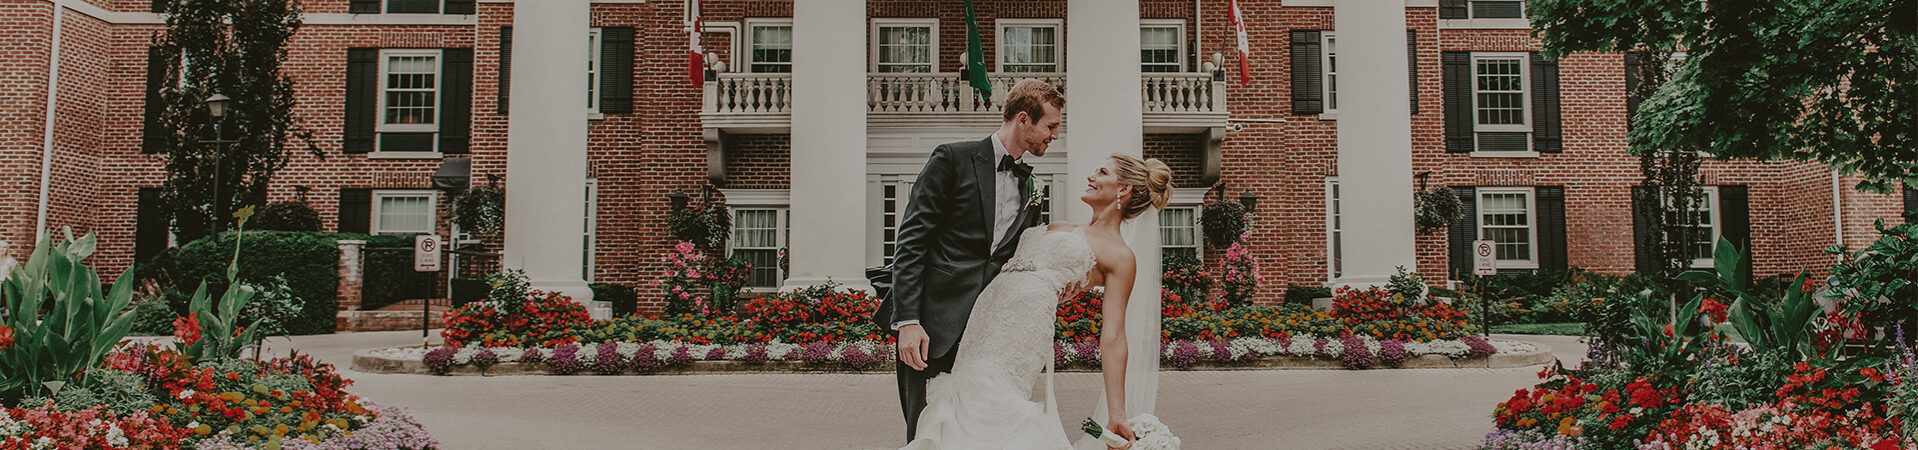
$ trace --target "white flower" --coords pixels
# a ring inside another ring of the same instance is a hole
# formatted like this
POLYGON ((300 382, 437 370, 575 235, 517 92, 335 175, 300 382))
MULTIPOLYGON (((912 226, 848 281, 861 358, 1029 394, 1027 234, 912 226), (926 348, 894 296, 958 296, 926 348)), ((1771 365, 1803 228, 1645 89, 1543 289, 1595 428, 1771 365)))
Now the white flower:
POLYGON ((195 390, 188 389, 180 392, 177 397, 182 400, 189 400, 195 394, 195 390))
POLYGON ((786 360, 803 348, 795 344, 784 343, 775 341, 767 345, 767 352, 769 360, 786 360))
POLYGON ((1335 355, 1339 355, 1343 353, 1344 347, 1342 340, 1332 339, 1327 339, 1324 348, 1326 354, 1335 355))
POLYGON ((1290 342, 1285 345, 1285 353, 1295 356, 1312 356, 1315 352, 1315 339, 1307 335, 1301 334, 1291 336, 1290 342))
POLYGON ((575 354, 576 360, 582 364, 591 364, 596 362, 599 344, 582 344, 575 354))
POLYGON ((491 349, 498 357, 499 363, 509 363, 518 361, 524 356, 524 349, 512 347, 499 347, 491 349))
POLYGON ((637 354, 641 344, 634 342, 619 342, 615 344, 616 348, 616 353, 627 359, 633 359, 637 354))
POLYGON ((456 365, 461 365, 470 364, 473 356, 478 353, 481 347, 463 347, 458 349, 453 356, 453 363, 456 365))
POLYGON ((113 423, 108 423, 105 435, 106 440, 109 445, 115 447, 125 447, 130 444, 122 429, 113 423))
POLYGON ((51 437, 43 436, 34 441, 31 449, 36 450, 46 449, 50 450, 56 448, 53 440, 51 437))

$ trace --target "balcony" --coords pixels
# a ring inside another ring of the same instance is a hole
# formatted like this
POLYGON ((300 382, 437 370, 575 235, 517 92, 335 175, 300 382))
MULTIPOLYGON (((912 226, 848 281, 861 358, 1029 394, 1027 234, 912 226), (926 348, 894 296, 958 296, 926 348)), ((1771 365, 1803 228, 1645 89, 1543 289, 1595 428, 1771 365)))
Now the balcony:
MULTIPOLYGON (((1066 90, 1066 78, 1064 73, 992 73, 988 78, 993 87, 991 98, 986 98, 955 74, 891 73, 870 73, 867 79, 866 99, 868 127, 996 127, 1002 120, 1004 93, 1020 79, 1037 78, 1066 90)), ((790 133, 793 83, 790 74, 722 74, 705 85, 701 114, 705 129, 732 134, 790 133)), ((1143 125, 1147 133, 1195 133, 1224 126, 1227 115, 1224 84, 1203 73, 1147 73, 1142 77, 1143 125)))

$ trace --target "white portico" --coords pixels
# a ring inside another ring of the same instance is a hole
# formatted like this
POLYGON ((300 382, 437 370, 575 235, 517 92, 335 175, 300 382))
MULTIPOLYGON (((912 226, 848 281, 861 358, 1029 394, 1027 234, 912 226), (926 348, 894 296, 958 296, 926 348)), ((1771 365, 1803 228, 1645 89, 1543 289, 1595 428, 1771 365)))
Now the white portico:
MULTIPOLYGON (((545 0, 514 2, 514 17, 519 47, 540 50, 513 52, 511 63, 517 73, 511 78, 512 108, 537 113, 508 115, 506 233, 502 266, 525 271, 534 289, 564 293, 579 302, 592 306, 593 295, 581 273, 580 231, 585 227, 585 206, 579 199, 586 186, 587 160, 587 98, 577 94, 587 90, 585 77, 577 76, 588 59, 588 49, 579 43, 579 36, 589 28, 589 0, 545 0)), ((589 308, 597 319, 609 316, 611 310, 601 307, 589 308)))
MULTIPOLYGON (((1409 94, 1405 89, 1359 89, 1339 91, 1338 171, 1349 182, 1341 183, 1342 203, 1365 206, 1344 209, 1343 276, 1332 283, 1343 286, 1383 285, 1397 267, 1415 268, 1412 171, 1409 94)), ((1407 86, 1408 78, 1406 70, 1405 5, 1399 2, 1344 0, 1334 4, 1341 86, 1407 86)))

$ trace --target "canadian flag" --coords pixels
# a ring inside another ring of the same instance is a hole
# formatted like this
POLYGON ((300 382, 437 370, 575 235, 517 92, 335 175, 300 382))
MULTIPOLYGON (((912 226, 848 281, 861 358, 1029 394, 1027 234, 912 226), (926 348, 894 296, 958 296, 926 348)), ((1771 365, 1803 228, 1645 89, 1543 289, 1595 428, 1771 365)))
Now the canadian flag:
POLYGON ((1242 85, 1249 84, 1250 80, 1249 71, 1249 42, 1238 0, 1231 0, 1230 7, 1230 20, 1236 33, 1237 51, 1237 56, 1241 81, 1242 85))
POLYGON ((689 37, 689 80, 696 85, 700 85, 704 83, 703 68, 704 51, 700 41, 702 31, 700 0, 689 0, 688 11, 690 28, 689 37))

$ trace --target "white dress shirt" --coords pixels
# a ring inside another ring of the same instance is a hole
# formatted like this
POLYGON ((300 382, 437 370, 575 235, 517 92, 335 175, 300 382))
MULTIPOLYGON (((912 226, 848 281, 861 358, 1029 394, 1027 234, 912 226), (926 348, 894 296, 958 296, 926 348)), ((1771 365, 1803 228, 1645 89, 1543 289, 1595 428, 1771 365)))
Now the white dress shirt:
MULTIPOLYGON (((1008 170, 998 170, 998 164, 1009 152, 996 132, 990 138, 994 151, 992 162, 994 166, 995 192, 994 225, 992 232, 992 243, 988 250, 996 249, 1008 236, 1008 228, 1012 226, 1017 218, 1021 204, 1019 180, 1014 171, 1008 170)), ((1015 159, 1015 162, 1023 162, 1023 156, 1015 159)))

